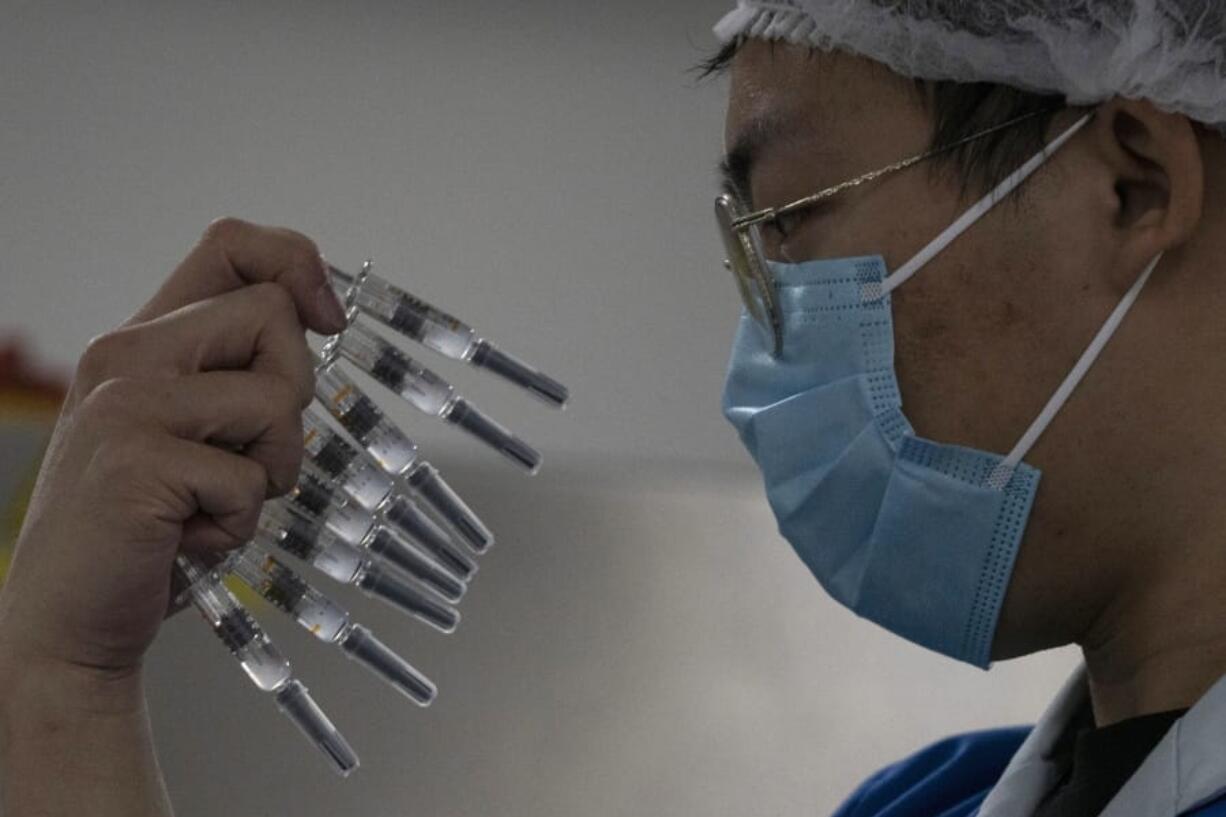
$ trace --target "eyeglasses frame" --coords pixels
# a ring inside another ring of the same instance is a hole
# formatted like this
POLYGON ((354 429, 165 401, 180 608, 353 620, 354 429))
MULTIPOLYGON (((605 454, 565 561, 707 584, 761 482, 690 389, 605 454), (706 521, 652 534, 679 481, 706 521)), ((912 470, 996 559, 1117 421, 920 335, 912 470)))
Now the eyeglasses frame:
POLYGON ((774 344, 773 357, 780 357, 783 348, 782 323, 774 278, 766 261, 756 227, 813 206, 838 194, 906 169, 1042 115, 1056 113, 1059 109, 1048 108, 1027 113, 942 146, 920 153, 858 176, 781 206, 746 213, 738 196, 731 193, 721 194, 715 201, 716 220, 729 255, 723 263, 734 275, 744 304, 752 317, 771 333, 774 344), (766 314, 762 314, 752 297, 755 289, 761 294, 766 314))

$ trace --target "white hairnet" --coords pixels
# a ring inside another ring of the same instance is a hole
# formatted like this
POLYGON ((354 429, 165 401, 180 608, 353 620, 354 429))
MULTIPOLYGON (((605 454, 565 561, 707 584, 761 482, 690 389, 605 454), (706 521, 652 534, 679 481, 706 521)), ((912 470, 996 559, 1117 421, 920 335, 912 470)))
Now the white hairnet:
POLYGON ((826 50, 844 50, 884 63, 898 73, 918 79, 1000 83, 1029 91, 1064 94, 1070 104, 1091 104, 1117 96, 1149 100, 1161 108, 1222 129, 1226 127, 1226 0, 778 0, 774 2, 742 0, 714 28, 722 43, 741 37, 787 41, 826 50))

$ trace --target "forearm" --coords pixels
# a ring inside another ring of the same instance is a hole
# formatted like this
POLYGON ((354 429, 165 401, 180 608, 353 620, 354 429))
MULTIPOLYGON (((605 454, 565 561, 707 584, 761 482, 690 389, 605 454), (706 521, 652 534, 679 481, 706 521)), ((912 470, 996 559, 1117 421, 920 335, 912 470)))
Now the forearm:
POLYGON ((40 671, 28 665, 0 674, 0 812, 6 817, 172 817, 173 813, 158 766, 139 672, 111 678, 93 671, 75 668, 40 671))

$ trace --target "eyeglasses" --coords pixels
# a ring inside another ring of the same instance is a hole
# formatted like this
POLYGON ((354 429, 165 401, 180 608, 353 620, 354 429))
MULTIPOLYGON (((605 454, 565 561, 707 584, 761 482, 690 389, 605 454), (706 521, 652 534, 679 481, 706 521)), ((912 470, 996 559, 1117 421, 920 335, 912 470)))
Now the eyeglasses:
POLYGON ((783 345, 782 318, 774 276, 766 262, 760 228, 762 224, 775 223, 782 217, 801 211, 847 190, 903 170, 919 163, 1044 114, 1052 114, 1053 110, 1046 109, 1022 115, 948 144, 902 160, 843 182, 777 208, 768 208, 750 212, 738 196, 731 193, 720 195, 715 202, 715 216, 727 254, 724 264, 733 274, 748 314, 773 338, 775 358, 781 354, 783 345))

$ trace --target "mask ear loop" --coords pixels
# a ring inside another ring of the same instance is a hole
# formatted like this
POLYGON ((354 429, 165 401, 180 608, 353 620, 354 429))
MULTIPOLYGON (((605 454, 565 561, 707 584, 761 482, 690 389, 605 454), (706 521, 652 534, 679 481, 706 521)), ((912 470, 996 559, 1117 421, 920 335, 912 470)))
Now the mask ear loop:
POLYGON ((913 257, 882 281, 863 284, 861 292, 862 301, 871 301, 879 299, 905 282, 1004 199, 1043 165, 1047 160, 1092 119, 1094 114, 1090 112, 1081 118, 1029 160, 1012 173, 995 188, 965 212, 939 235, 913 257))
POLYGON ((1051 398, 1042 411, 1012 450, 992 471, 985 482, 986 486, 1002 490, 1011 478, 1017 466, 1045 431, 1094 363, 1107 343, 1119 327, 1163 257, 1161 252, 1146 268, 1121 300, 1069 374, 1051 398))
MULTIPOLYGON (((1094 115, 1092 111, 1082 117, 971 207, 918 253, 881 282, 865 283, 861 289, 862 302, 874 301, 883 297, 904 283, 1023 183, 1090 121, 1094 115)), ((1161 253, 1151 263, 1121 300, 1077 363, 1036 419, 1008 455, 992 469, 984 485, 1000 491, 1008 484, 1017 466, 1043 433, 1080 383, 1111 337, 1119 327, 1162 258, 1161 253)))

